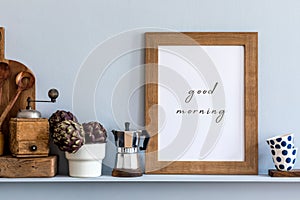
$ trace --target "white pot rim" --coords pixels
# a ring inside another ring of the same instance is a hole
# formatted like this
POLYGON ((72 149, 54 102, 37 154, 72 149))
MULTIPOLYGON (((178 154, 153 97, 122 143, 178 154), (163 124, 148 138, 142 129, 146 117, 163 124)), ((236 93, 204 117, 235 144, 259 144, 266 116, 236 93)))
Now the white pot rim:
POLYGON ((105 155, 106 147, 106 143, 97 143, 93 144, 85 144, 75 153, 71 153, 65 152, 65 155, 68 160, 100 160, 104 159, 105 155))

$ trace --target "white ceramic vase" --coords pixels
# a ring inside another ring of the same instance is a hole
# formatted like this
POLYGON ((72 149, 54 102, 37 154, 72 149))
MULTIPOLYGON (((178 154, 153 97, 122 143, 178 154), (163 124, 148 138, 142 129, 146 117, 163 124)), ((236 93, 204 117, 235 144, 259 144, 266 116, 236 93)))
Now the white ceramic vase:
POLYGON ((101 143, 99 144, 86 144, 81 147, 77 152, 73 154, 66 152, 65 154, 69 164, 69 175, 73 177, 96 177, 101 176, 102 172, 102 161, 105 157, 105 153, 106 143, 101 143))

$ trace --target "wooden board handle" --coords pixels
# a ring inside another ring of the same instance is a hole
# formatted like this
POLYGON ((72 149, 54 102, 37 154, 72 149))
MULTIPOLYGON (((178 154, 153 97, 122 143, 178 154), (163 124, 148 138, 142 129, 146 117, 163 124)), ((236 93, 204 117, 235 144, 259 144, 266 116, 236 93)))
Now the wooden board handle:
POLYGON ((0 62, 8 64, 8 60, 5 59, 5 31, 3 27, 0 27, 0 62))

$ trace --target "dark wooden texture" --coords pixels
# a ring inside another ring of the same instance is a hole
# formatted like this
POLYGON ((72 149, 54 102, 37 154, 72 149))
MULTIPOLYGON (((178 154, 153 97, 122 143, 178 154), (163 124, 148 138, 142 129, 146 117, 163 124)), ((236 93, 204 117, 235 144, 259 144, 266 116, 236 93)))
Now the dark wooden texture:
MULTIPOLYGON (((10 101, 15 95, 17 91, 16 78, 17 74, 22 71, 31 72, 30 69, 23 64, 19 62, 12 60, 8 60, 8 63, 11 73, 10 77, 4 82, 2 89, 2 97, 0 107, 0 113, 2 113, 3 112, 10 101)), ((29 96, 30 97, 35 100, 35 85, 34 83, 33 87, 22 92, 4 121, 2 126, 0 129, 2 128, 2 133, 4 134, 5 146, 5 153, 7 154, 9 151, 8 142, 9 126, 9 122, 10 118, 15 117, 20 109, 25 109, 27 104, 26 100, 29 96)), ((4 44, 5 39, 3 34, 1 37, 3 41, 0 45, 0 51, 3 56, 4 56, 5 49, 4 44)), ((35 108, 35 104, 36 103, 32 102, 31 105, 34 110, 35 108)), ((1 26, 0 28, 4 33, 4 30, 1 26)))
POLYGON ((140 169, 113 169, 112 174, 112 176, 117 177, 138 177, 143 175, 142 170, 140 169))
POLYGON ((56 175, 57 169, 57 157, 55 156, 44 157, 32 158, 18 158, 10 156, 1 156, 0 159, 0 177, 15 178, 20 178, 41 177, 52 177, 56 175))
POLYGON ((258 89, 257 91, 258 83, 257 71, 258 69, 258 33, 254 32, 194 32, 186 33, 164 32, 157 33, 153 32, 151 33, 146 33, 146 49, 145 56, 146 72, 145 77, 146 81, 145 92, 145 117, 146 127, 152 138, 149 143, 146 153, 146 161, 145 169, 147 174, 258 174, 258 89), (221 45, 244 46, 244 128, 245 160, 241 162, 234 162, 230 161, 226 162, 208 161, 179 161, 167 162, 158 160, 158 112, 157 108, 158 100, 158 45, 221 45))
POLYGON ((268 176, 275 177, 300 177, 300 169, 296 169, 289 171, 281 171, 274 169, 269 169, 268 174, 270 175, 268 176))

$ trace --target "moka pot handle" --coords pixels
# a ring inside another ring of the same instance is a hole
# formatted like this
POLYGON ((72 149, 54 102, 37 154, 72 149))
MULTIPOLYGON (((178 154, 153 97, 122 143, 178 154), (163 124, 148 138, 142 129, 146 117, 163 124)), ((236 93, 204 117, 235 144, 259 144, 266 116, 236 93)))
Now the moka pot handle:
POLYGON ((150 135, 149 134, 146 130, 142 130, 141 136, 144 136, 145 138, 143 142, 143 146, 140 147, 140 150, 146 150, 150 139, 150 135))

